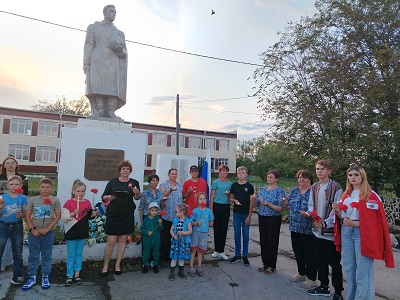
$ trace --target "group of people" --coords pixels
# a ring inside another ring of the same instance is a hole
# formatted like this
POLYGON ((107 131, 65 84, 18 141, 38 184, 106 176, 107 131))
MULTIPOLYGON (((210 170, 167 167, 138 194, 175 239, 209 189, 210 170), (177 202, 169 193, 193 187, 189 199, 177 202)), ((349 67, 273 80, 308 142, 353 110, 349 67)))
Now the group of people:
MULTIPOLYGON (((347 299, 374 299, 373 259, 385 260, 387 267, 395 267, 385 213, 381 199, 369 186, 365 170, 361 166, 353 165, 347 171, 346 189, 343 193, 340 184, 330 179, 331 170, 330 163, 325 160, 319 160, 314 167, 319 182, 314 183, 312 173, 304 169, 297 172, 298 185, 286 197, 283 189, 278 186, 279 172, 271 170, 267 174, 267 184, 256 196, 253 185, 247 181, 249 171, 243 166, 237 168, 238 181, 233 183, 228 180, 229 167, 222 165, 218 167, 218 179, 213 180, 209 202, 207 198, 207 184, 199 175, 198 166, 190 166, 191 178, 181 186, 177 181, 178 171, 172 167, 168 172, 168 179, 160 185, 158 176, 154 173, 148 177, 149 188, 141 193, 138 181, 130 177, 132 166, 129 161, 123 161, 118 165, 119 177, 111 179, 107 184, 101 198, 107 204, 107 216, 105 227, 107 239, 101 276, 108 277, 110 257, 116 244, 118 249, 114 270, 115 276, 122 273, 120 264, 125 250, 127 237, 134 231, 135 200, 140 200, 138 209, 143 243, 142 272, 146 273, 152 268, 154 273, 159 273, 159 260, 170 261, 169 280, 175 280, 175 269, 178 264, 178 276, 185 279, 184 261, 189 260, 189 276, 203 276, 202 260, 207 248, 207 239, 210 225, 214 227, 214 251, 212 257, 235 263, 242 261, 245 266, 250 266, 248 258, 249 228, 254 207, 258 206, 260 241, 262 265, 257 270, 271 276, 277 272, 277 260, 282 211, 288 207, 292 245, 297 264, 297 273, 289 279, 293 282, 302 281, 301 286, 306 289, 308 295, 330 296, 329 281, 329 265, 332 269, 333 300, 342 300, 343 283, 342 266, 347 280, 347 299), (231 208, 233 204, 233 220, 235 247, 234 256, 230 258, 224 251, 231 208), (198 266, 194 268, 196 255, 198 266)), ((8 193, 0 196, 0 264, 7 240, 11 240, 14 268, 11 284, 22 284, 22 267, 23 217, 29 230, 28 280, 21 289, 27 290, 36 284, 36 275, 40 257, 42 262, 42 289, 50 288, 51 255, 55 226, 60 219, 64 222, 65 238, 67 242, 67 276, 66 285, 81 284, 82 250, 89 233, 88 221, 98 214, 85 197, 86 185, 78 179, 73 182, 70 198, 61 209, 60 201, 52 195, 52 181, 44 177, 39 183, 39 197, 26 198, 27 182, 18 171, 18 164, 13 157, 8 157, 3 163, 1 177, 6 176, 8 193)))

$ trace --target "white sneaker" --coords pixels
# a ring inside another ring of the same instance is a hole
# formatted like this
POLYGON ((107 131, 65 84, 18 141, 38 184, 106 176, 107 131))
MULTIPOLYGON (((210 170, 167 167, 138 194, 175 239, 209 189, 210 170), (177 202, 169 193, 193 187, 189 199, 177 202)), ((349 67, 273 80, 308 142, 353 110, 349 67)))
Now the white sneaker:
POLYGON ((219 257, 224 260, 225 260, 225 261, 229 259, 229 257, 224 253, 218 253, 218 257, 219 257))
POLYGON ((214 251, 214 253, 212 255, 213 258, 217 258, 219 254, 218 252, 214 251))

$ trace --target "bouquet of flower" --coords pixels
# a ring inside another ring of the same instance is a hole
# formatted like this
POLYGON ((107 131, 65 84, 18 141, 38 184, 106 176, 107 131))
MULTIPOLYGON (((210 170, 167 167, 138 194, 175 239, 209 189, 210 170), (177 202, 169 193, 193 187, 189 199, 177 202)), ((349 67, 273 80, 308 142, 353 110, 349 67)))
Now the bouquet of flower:
POLYGON ((104 230, 104 225, 106 220, 106 216, 97 216, 97 217, 91 220, 89 220, 89 233, 90 237, 87 242, 88 242, 89 247, 96 243, 104 243, 107 241, 107 237, 104 230))
POLYGON ((141 241, 141 232, 139 224, 140 223, 136 223, 135 226, 135 230, 133 234, 133 242, 136 242, 137 245, 139 245, 141 241))

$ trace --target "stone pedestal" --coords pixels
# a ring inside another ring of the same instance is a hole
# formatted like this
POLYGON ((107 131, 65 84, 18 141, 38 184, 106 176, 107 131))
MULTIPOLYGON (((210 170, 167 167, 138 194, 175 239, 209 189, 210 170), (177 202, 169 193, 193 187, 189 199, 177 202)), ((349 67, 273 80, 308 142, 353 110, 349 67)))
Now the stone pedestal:
MULTIPOLYGON (((118 161, 120 157, 125 160, 129 160, 132 164, 133 170, 130 177, 139 181, 142 191, 144 169, 146 140, 146 135, 139 133, 132 133, 131 125, 122 123, 85 119, 79 119, 77 128, 71 128, 63 127, 61 133, 61 152, 58 176, 58 191, 57 195, 60 200, 62 205, 71 197, 71 192, 72 184, 75 179, 79 179, 85 183, 87 187, 85 198, 92 201, 92 205, 101 200, 101 196, 108 181, 112 178, 118 176, 117 167, 118 161), (85 178, 89 174, 93 175, 93 171, 100 174, 103 180, 92 180, 93 177, 85 178), (98 189, 99 193, 95 195, 93 201, 93 194, 89 191, 93 188, 98 189), (90 157, 90 153, 96 153, 90 157), (93 159, 89 163, 87 159, 93 159)), ((138 213, 136 209, 135 216, 135 221, 139 219, 138 213)), ((135 201, 138 207, 139 201, 135 201)))

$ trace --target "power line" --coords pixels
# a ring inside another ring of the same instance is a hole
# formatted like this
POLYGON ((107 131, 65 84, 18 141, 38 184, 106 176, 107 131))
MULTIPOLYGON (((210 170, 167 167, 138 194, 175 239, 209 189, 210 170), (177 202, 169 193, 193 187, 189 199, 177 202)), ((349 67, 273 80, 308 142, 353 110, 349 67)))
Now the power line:
MULTIPOLYGON (((264 65, 247 62, 217 57, 200 54, 184 51, 158 46, 140 42, 128 40, 125 41, 128 42, 136 44, 154 48, 173 52, 189 55, 205 58, 223 61, 241 64, 247 65, 258 66, 262 67, 264 65)), ((60 24, 30 17, 22 15, 1 10, 0 11, 2 13, 9 14, 15 16, 28 19, 31 20, 48 24, 64 28, 78 31, 82 32, 86 32, 87 31, 81 29, 60 24)))
POLYGON ((180 110, 181 108, 183 112, 195 123, 200 127, 203 127, 198 123, 184 110, 182 106, 180 106, 180 110))
POLYGON ((164 121, 163 125, 165 125, 169 118, 171 114, 175 107, 175 106, 174 104, 168 116, 167 115, 167 119, 164 121))
POLYGON ((253 115, 260 116, 262 115, 254 113, 240 112, 224 110, 223 112, 212 109, 205 108, 199 107, 186 107, 189 108, 198 109, 212 111, 219 113, 227 113, 225 112, 232 113, 240 114, 253 115))
POLYGON ((206 100, 198 100, 190 102, 185 102, 185 104, 200 103, 218 102, 228 101, 233 100, 242 99, 258 97, 259 96, 253 95, 252 96, 248 96, 236 97, 220 99, 206 100))

